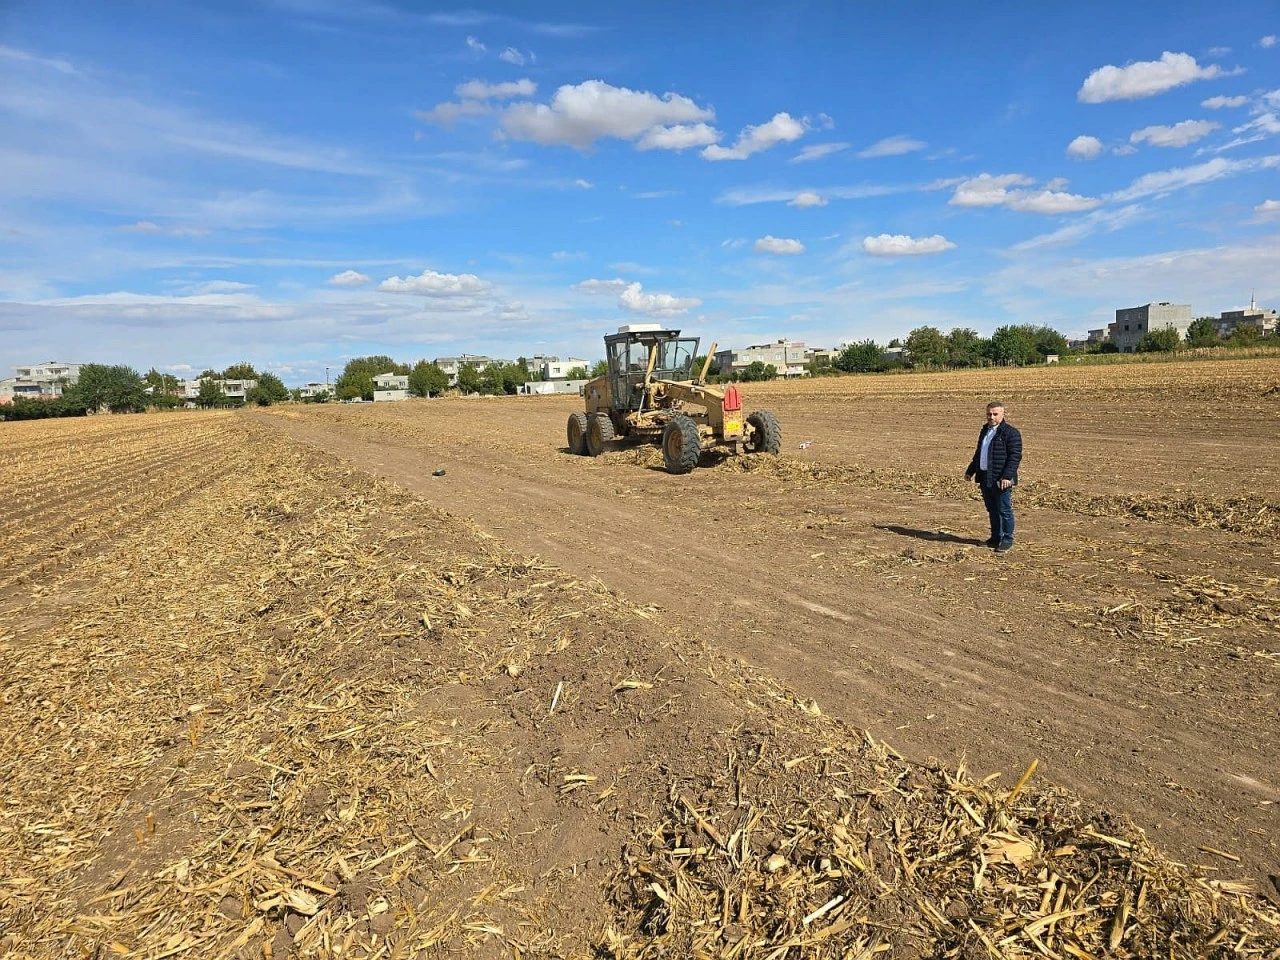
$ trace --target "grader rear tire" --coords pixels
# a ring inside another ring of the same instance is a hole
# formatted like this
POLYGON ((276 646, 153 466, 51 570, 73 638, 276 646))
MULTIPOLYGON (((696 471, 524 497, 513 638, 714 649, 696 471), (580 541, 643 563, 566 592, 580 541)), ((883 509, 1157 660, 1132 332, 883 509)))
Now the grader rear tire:
POLYGON ((574 413, 569 416, 567 427, 567 445, 570 453, 580 455, 587 455, 587 445, 588 419, 586 413, 580 411, 574 413))
POLYGON ((665 426, 662 437, 662 447, 665 470, 672 474, 687 474, 696 467, 701 451, 701 442, 696 423, 686 415, 677 415, 665 426))
POLYGON ((755 411, 748 416, 747 423, 753 428, 750 441, 746 444, 747 451, 753 453, 765 453, 776 455, 781 453, 781 426, 775 415, 768 411, 755 411))
POLYGON ((589 456, 595 457, 600 455, 604 452, 606 444, 615 439, 615 433, 612 421, 607 413, 598 413, 589 421, 586 437, 586 451, 589 456))

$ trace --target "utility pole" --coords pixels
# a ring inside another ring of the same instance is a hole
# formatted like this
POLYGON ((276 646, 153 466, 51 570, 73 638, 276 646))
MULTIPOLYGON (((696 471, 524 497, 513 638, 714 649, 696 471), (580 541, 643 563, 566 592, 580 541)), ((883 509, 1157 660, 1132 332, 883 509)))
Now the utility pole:
POLYGON ((329 366, 326 366, 326 379, 325 383, 326 387, 326 393, 330 393, 330 370, 329 366))

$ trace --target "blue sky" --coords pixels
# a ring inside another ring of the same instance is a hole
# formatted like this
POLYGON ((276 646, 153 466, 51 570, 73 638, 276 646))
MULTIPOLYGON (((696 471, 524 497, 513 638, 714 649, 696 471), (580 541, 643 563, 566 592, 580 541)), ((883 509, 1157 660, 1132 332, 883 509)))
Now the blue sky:
POLYGON ((1072 336, 1107 323, 1116 308, 1160 299, 1191 303, 1196 314, 1280 301, 1280 10, 1270 2, 1125 4, 757 3, 672 4, 510 3, 471 8, 387 0, 277 0, 207 3, 45 2, 4 4, 0 17, 0 368, 47 359, 128 363, 186 373, 245 359, 299 384, 364 353, 387 353, 407 361, 455 354, 600 356, 600 337, 622 322, 658 320, 732 347, 788 336, 825 346, 871 337, 884 342, 922 324, 989 331, 1006 322, 1050 323, 1072 336))

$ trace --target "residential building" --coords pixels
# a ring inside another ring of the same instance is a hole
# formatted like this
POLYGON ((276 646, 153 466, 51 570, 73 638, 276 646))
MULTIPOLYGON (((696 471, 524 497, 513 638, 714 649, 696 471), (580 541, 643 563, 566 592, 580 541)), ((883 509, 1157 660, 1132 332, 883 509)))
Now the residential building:
POLYGON ((1150 332, 1166 329, 1176 329, 1180 339, 1184 339, 1191 322, 1191 306, 1187 304, 1175 304, 1168 302, 1154 302, 1137 307, 1117 309, 1115 322, 1110 325, 1111 338, 1120 352, 1135 352, 1139 343, 1150 332))
POLYGON ((457 357, 438 357, 433 361, 449 378, 450 387, 456 386, 458 373, 463 364, 473 366, 477 372, 482 372, 490 365, 504 362, 480 355, 463 354, 457 357))
POLYGON ((804 376, 807 372, 805 364, 812 358, 812 352, 803 342, 780 339, 772 343, 749 346, 740 350, 727 349, 716 351, 715 360, 722 374, 737 373, 756 362, 774 366, 779 377, 804 376))
POLYGON ((559 379, 536 381, 527 382, 518 388, 518 393, 525 395, 542 395, 575 394, 581 393, 582 387, 590 381, 579 379, 575 380, 559 379))
MULTIPOLYGON (((219 378, 211 380, 220 386, 225 397, 230 400, 243 402, 248 391, 257 386, 257 380, 249 379, 223 379, 219 378)), ((191 402, 198 398, 202 379, 182 381, 180 385, 180 395, 191 402)))
POLYGON ((1219 337, 1230 337, 1237 329, 1251 327, 1261 335, 1274 334, 1277 330, 1277 323, 1280 318, 1276 311, 1258 309, 1255 301, 1251 300, 1250 308, 1223 312, 1215 323, 1219 337))
POLYGON ((1104 342, 1108 337, 1108 328, 1100 328, 1088 331, 1087 337, 1085 342, 1088 344, 1096 344, 1104 342))
POLYGON ((408 375, 403 375, 392 373, 384 373, 373 377, 375 386, 373 398, 375 402, 382 402, 404 400, 408 399, 408 375))
POLYGON ((324 394, 332 394, 333 390, 329 384, 321 382, 311 382, 305 384, 299 388, 299 396, 305 398, 312 398, 324 394))
POLYGON ((565 379, 570 371, 577 367, 589 369, 591 365, 589 361, 573 358, 562 360, 553 357, 547 359, 537 368, 530 366, 530 373, 540 373, 545 380, 558 380, 565 379))
POLYGON ((82 364, 53 361, 48 361, 43 363, 15 366, 15 377, 0 379, 0 402, 8 402, 15 398, 54 398, 62 396, 64 389, 77 382, 82 364))

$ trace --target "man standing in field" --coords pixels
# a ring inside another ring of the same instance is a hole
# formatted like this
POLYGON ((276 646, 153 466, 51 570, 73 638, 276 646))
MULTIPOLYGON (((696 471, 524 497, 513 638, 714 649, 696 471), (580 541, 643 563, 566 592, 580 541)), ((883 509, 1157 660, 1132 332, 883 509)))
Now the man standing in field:
POLYGON ((1020 432, 1005 420, 1005 411, 1002 402, 992 401, 986 407, 986 422, 980 433, 975 453, 965 473, 966 479, 977 479, 990 520, 991 537, 986 543, 998 553, 1004 553, 1012 548, 1014 535, 1014 516, 1012 506, 1013 487, 1017 484, 1019 467, 1022 456, 1022 441, 1020 432))

